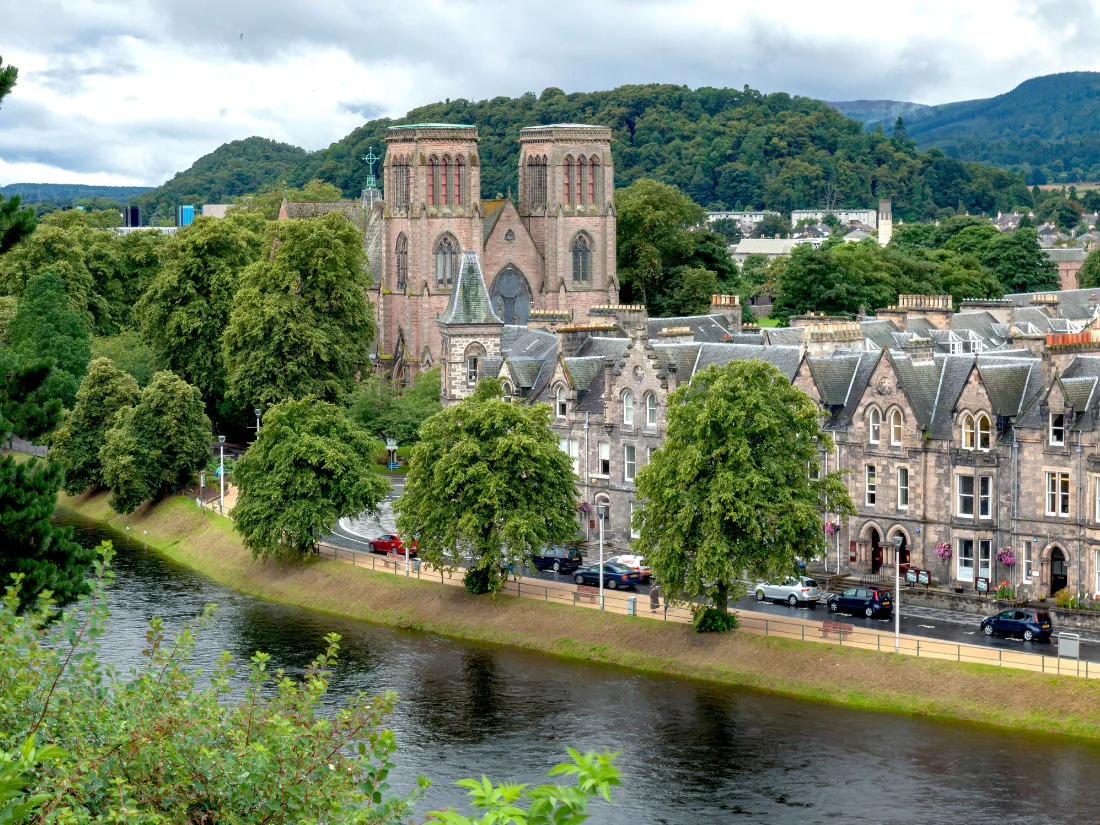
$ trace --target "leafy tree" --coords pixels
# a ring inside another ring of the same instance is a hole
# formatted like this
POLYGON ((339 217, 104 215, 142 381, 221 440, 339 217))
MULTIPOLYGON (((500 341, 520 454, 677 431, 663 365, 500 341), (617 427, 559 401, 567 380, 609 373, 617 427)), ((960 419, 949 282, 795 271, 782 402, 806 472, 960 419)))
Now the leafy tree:
POLYGON ((884 259, 880 248, 872 239, 861 243, 828 242, 815 250, 810 244, 798 244, 793 250, 788 263, 776 285, 776 297, 771 316, 786 322, 790 316, 812 311, 823 311, 830 314, 856 314, 862 306, 868 310, 889 305, 898 295, 897 270, 884 259))
POLYGON ((228 400, 239 407, 270 406, 281 401, 313 395, 325 401, 339 401, 353 389, 357 377, 367 368, 374 331, 374 315, 365 294, 369 283, 361 232, 342 214, 330 213, 319 218, 279 222, 269 227, 264 256, 243 271, 224 339, 224 356, 228 377, 228 400))
POLYGON ((1042 251, 1036 230, 1030 227, 1004 233, 990 240, 981 254, 981 263, 990 269, 1004 287, 1005 291, 1010 293, 1055 290, 1060 288, 1056 265, 1042 251))
POLYGON ((436 367, 418 375, 413 384, 402 393, 397 394, 389 383, 373 375, 362 382, 354 397, 351 406, 351 417, 360 423, 367 432, 382 437, 394 438, 401 444, 409 444, 417 439, 419 429, 423 422, 442 409, 441 396, 440 369, 436 367))
POLYGON ((421 440, 413 447, 404 492, 396 504, 398 529, 419 543, 420 555, 436 567, 456 569, 464 553, 473 557, 467 575, 486 577, 489 589, 497 590, 503 584, 497 572, 509 565, 517 566, 547 544, 567 540, 576 533, 575 480, 570 459, 562 452, 550 427, 552 416, 547 404, 528 406, 505 402, 498 380, 489 379, 481 381, 470 397, 430 418, 420 429, 421 440))
POLYGON ((722 218, 709 223, 709 228, 724 238, 729 245, 735 245, 743 239, 743 234, 737 221, 729 218, 722 218))
POLYGON ((845 485, 837 472, 816 477, 820 453, 832 448, 831 438, 820 426, 819 412, 814 402, 771 365, 761 361, 737 361, 699 373, 669 397, 666 441, 638 473, 635 524, 641 534, 633 549, 644 557, 668 598, 687 602, 705 595, 717 610, 725 614, 729 599, 743 592, 745 576, 768 577, 794 572, 797 558, 808 558, 825 549, 822 514, 826 510, 854 513, 845 485))
POLYGON ((4 196, 0 194, 0 254, 7 252, 21 240, 33 232, 38 221, 33 209, 21 207, 21 200, 18 195, 5 200, 4 196))
POLYGON ((1078 288, 1095 288, 1100 285, 1100 249, 1094 249, 1088 253, 1077 275, 1078 288))
POLYGON ((12 352, 24 362, 51 358, 55 367, 37 392, 44 398, 57 398, 65 408, 71 406, 75 399, 77 389, 90 359, 90 344, 84 314, 71 308, 62 278, 53 270, 43 270, 29 279, 27 289, 8 328, 8 335, 12 352))
POLYGON ((113 419, 100 452, 102 478, 112 493, 111 507, 121 513, 131 512, 146 500, 159 498, 184 487, 205 464, 210 452, 211 429, 199 391, 169 371, 155 373, 149 385, 143 389, 136 406, 120 408, 113 419))
POLYGON ((90 488, 104 488, 107 484, 102 471, 100 452, 115 416, 121 409, 137 406, 140 396, 139 386, 133 377, 120 369, 110 359, 100 358, 91 362, 77 394, 75 407, 54 435, 51 445, 51 455, 64 469, 64 490, 71 495, 77 495, 90 488))
POLYGON ((219 219, 200 217, 175 235, 164 251, 163 263, 134 309, 135 318, 139 320, 143 337, 156 351, 158 367, 172 371, 200 390, 210 409, 214 409, 224 396, 226 387, 225 369, 222 356, 222 338, 229 319, 240 271, 259 257, 261 238, 237 218, 219 219))
POLYGON ((0 56, 0 103, 11 92, 15 85, 18 77, 18 69, 11 65, 4 66, 2 58, 0 56))
POLYGON ((126 329, 113 336, 97 336, 92 338, 91 345, 92 358, 108 358, 122 370, 130 374, 141 388, 146 386, 156 370, 155 364, 156 360, 155 354, 151 347, 143 341, 136 330, 126 329))
POLYGON ((234 525, 255 557, 294 561, 315 553, 318 540, 333 530, 339 518, 356 516, 365 511, 376 511, 389 486, 374 465, 375 445, 369 436, 354 424, 337 406, 312 398, 278 404, 266 413, 256 441, 238 461, 233 474, 240 493, 234 511, 234 525))
MULTIPOLYGON (((298 680, 272 669, 269 654, 253 654, 238 685, 231 657, 223 652, 210 672, 194 667, 191 657, 216 609, 209 605, 198 620, 170 635, 156 617, 149 622, 141 664, 124 677, 113 673, 100 661, 98 645, 110 616, 102 598, 113 552, 106 542, 100 549, 104 559, 91 597, 59 618, 46 604, 17 615, 18 591, 13 587, 0 605, 0 752, 15 754, 14 763, 0 758, 0 782, 12 776, 12 793, 1 783, 0 805, 25 790, 20 801, 28 810, 16 822, 123 822, 141 825, 182 822, 360 825, 398 825, 412 821, 414 806, 430 783, 420 776, 404 795, 390 791, 389 778, 394 768, 395 739, 383 725, 397 698, 392 692, 374 698, 360 693, 341 706, 329 707, 328 687, 337 664, 340 636, 327 634, 324 648, 298 680), (35 739, 53 744, 35 749, 35 739)), ((620 784, 613 754, 569 751, 571 760, 550 770, 550 775, 574 778, 569 786, 461 781, 477 814, 470 818, 452 810, 427 813, 428 821, 464 825, 516 822, 540 825, 583 821, 594 798, 610 799, 610 789, 620 784)))
POLYGON ((6 345, 10 343, 9 332, 10 323, 14 319, 18 305, 18 300, 11 296, 0 296, 0 349, 6 349, 6 345))
POLYGON ((772 214, 768 214, 753 227, 753 238, 786 238, 790 237, 791 231, 790 221, 780 215, 772 214))

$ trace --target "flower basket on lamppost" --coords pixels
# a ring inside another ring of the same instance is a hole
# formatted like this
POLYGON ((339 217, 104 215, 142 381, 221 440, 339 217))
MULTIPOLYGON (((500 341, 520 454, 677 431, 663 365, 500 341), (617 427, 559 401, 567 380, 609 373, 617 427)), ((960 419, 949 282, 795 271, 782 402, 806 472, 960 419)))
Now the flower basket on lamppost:
POLYGON ((940 541, 935 547, 936 556, 940 559, 944 570, 944 577, 945 583, 949 576, 949 563, 952 556, 952 552, 951 545, 947 542, 940 541))

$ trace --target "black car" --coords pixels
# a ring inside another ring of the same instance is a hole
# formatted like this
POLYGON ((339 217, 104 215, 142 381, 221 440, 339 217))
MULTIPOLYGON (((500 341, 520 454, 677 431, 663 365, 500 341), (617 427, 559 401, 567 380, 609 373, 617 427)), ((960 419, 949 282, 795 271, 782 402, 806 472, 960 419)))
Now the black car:
MULTIPOLYGON (((611 563, 604 563, 603 568, 604 587, 608 589, 634 589, 641 580, 640 574, 622 565, 611 563)), ((578 569, 574 575, 574 581, 579 585, 598 586, 600 577, 600 565, 596 564, 589 567, 578 569)))
POLYGON ((828 600, 828 609, 834 613, 840 612, 865 616, 869 618, 879 614, 889 616, 892 610, 892 598, 889 591, 875 587, 847 588, 843 593, 831 595, 828 600))
POLYGON ((1026 641, 1050 641, 1053 628, 1053 623, 1049 612, 1043 610, 1023 609, 1009 609, 983 620, 980 625, 983 632, 988 636, 1000 635, 1021 637, 1026 641))
POLYGON ((557 572, 569 573, 578 568, 584 562, 580 551, 575 548, 562 546, 549 546, 542 549, 540 553, 533 556, 532 561, 534 568, 541 571, 550 570, 557 572))

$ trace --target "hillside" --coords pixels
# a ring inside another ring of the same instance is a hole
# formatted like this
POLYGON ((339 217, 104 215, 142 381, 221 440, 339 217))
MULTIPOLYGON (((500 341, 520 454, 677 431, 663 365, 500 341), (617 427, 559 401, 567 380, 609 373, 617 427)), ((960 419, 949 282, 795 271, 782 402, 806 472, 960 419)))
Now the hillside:
POLYGON ((67 207, 79 201, 92 198, 106 198, 122 203, 135 196, 150 191, 152 187, 111 186, 68 184, 30 183, 14 183, 0 187, 0 195, 6 198, 18 195, 24 204, 31 204, 49 202, 61 207, 67 207))
POLYGON ((930 107, 924 104, 890 100, 854 100, 852 101, 826 101, 827 105, 835 109, 846 117, 868 124, 883 122, 893 124, 897 117, 901 116, 907 120, 915 114, 930 107))
POLYGON ((178 173, 163 185, 133 200, 142 205, 147 221, 157 216, 172 221, 176 205, 183 203, 217 203, 226 202, 237 196, 257 191, 285 179, 291 179, 307 157, 307 151, 298 147, 260 137, 250 137, 222 145, 212 152, 202 157, 186 170, 178 173))
MULTIPOLYGON (((938 146, 951 156, 971 161, 979 161, 1024 171, 1028 184, 1100 180, 1100 134, 1096 125, 1100 120, 1100 72, 1072 72, 1032 78, 1004 94, 992 98, 937 105, 904 116, 908 136, 922 148, 938 146)), ((894 119, 887 117, 881 120, 888 132, 894 119)))
POLYGON ((566 94, 557 89, 480 101, 451 100, 413 109, 403 119, 370 121, 326 149, 306 155, 302 150, 254 138, 225 145, 146 197, 159 205, 190 201, 222 201, 284 178, 293 186, 315 177, 334 183, 350 197, 359 195, 369 171, 361 159, 370 147, 382 155, 387 128, 396 123, 431 122, 473 123, 479 126, 483 197, 491 197, 516 187, 519 129, 523 126, 562 122, 587 122, 612 127, 617 186, 626 186, 643 175, 676 185, 701 204, 715 207, 787 210, 810 205, 873 206, 879 197, 893 197, 895 214, 906 221, 932 217, 944 210, 994 211, 1030 201, 1021 178, 984 166, 964 164, 940 154, 923 154, 882 134, 865 133, 859 121, 847 119, 825 103, 807 98, 743 90, 649 85, 621 87, 610 91, 566 94), (257 150, 268 146, 270 157, 257 150))

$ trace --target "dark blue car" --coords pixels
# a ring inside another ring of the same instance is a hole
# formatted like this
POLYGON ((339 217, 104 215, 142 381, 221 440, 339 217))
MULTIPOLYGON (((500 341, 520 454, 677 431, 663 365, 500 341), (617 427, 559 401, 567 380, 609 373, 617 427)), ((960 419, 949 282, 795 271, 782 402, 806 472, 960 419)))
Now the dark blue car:
MULTIPOLYGON (((634 589, 640 581, 640 574, 622 565, 611 563, 603 563, 604 587, 608 589, 634 589)), ((589 567, 578 569, 574 574, 574 581, 579 585, 598 586, 600 576, 598 563, 589 567)))
POLYGON ((1051 617, 1048 611, 1016 608, 1003 611, 982 621, 981 628, 987 637, 997 635, 1019 637, 1027 641, 1050 641, 1053 628, 1051 617))
POLYGON ((859 587, 847 589, 841 593, 830 596, 828 600, 828 605, 830 612, 860 615, 870 618, 879 615, 889 616, 892 610, 892 599, 889 591, 876 587, 859 587))

